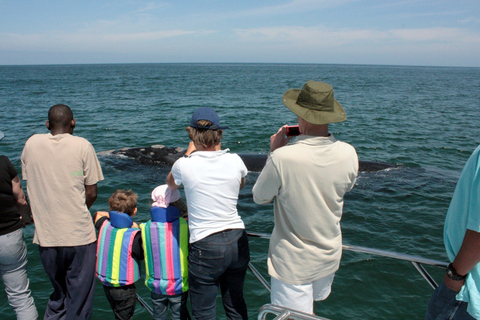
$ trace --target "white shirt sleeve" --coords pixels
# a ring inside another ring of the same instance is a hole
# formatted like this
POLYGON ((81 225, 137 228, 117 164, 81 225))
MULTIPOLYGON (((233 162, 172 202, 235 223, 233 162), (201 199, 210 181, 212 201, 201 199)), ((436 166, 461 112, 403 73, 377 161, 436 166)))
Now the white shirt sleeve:
POLYGON ((174 179, 175 184, 179 186, 182 184, 181 167, 181 161, 185 160, 183 158, 179 158, 173 165, 171 169, 172 175, 174 179))

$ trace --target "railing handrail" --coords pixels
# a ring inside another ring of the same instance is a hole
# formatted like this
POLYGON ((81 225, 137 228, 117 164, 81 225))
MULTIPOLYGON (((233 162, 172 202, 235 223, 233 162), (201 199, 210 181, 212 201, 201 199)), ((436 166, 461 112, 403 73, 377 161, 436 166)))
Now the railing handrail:
MULTIPOLYGON (((434 289, 438 286, 434 280, 423 267, 422 265, 428 265, 447 269, 448 263, 442 261, 424 258, 419 256, 398 253, 390 251, 360 246, 348 245, 345 244, 342 246, 343 250, 369 254, 411 262, 417 270, 434 289)), ((328 319, 308 314, 282 307, 270 304, 266 304, 260 308, 258 319, 265 319, 267 313, 272 313, 277 315, 276 320, 288 319, 314 320, 312 319, 328 320, 328 319)), ((249 262, 248 267, 253 274, 268 291, 272 290, 269 283, 253 265, 249 262)), ((270 240, 271 234, 266 233, 247 232, 248 236, 266 239, 270 240)), ((142 306, 151 314, 154 314, 152 309, 137 293, 137 299, 142 306)))
MULTIPOLYGON (((441 261, 430 259, 412 255, 398 253, 390 251, 365 247, 361 246, 347 245, 342 246, 343 250, 362 253, 370 254, 378 256, 391 258, 411 262, 420 274, 430 285, 434 289, 439 286, 430 275, 423 267, 423 264, 447 269, 448 263, 441 261)), ((259 309, 258 320, 262 320, 266 318, 267 313, 272 313, 277 315, 274 320, 293 319, 309 320, 314 319, 328 320, 328 319, 306 314, 286 308, 277 306, 270 304, 266 304, 259 309)), ((251 263, 249 263, 249 268, 255 276, 265 287, 270 292, 270 285, 251 263)), ((266 239, 270 240, 271 234, 265 233, 247 232, 248 236, 266 239)))
POLYGON ((425 258, 418 256, 406 254, 399 253, 385 250, 370 248, 361 246, 349 245, 344 244, 342 249, 349 251, 365 253, 370 254, 402 260, 412 262, 438 267, 447 268, 448 264, 447 262, 431 259, 425 258))
MULTIPOLYGON (((348 245, 344 244, 342 247, 344 250, 363 253, 371 254, 386 257, 417 263, 434 266, 438 267, 447 268, 448 263, 442 261, 431 259, 424 258, 419 256, 398 253, 390 251, 365 247, 361 246, 348 245)), ((266 233, 246 232, 249 236, 261 238, 266 239, 270 239, 270 234, 266 233)))

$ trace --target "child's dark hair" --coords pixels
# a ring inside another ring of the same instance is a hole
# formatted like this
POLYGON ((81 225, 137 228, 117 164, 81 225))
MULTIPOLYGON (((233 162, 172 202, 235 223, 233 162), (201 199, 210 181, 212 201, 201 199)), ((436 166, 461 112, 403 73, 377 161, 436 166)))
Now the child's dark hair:
POLYGON ((137 204, 138 195, 131 190, 127 190, 119 189, 112 193, 107 202, 111 211, 116 211, 128 214, 130 217, 135 213, 135 209, 137 204))

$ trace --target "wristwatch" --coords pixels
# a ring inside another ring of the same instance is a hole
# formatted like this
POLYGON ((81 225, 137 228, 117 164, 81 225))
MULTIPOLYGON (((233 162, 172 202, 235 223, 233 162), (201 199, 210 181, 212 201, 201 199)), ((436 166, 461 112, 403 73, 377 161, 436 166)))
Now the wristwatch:
POLYGON ((446 273, 449 278, 455 281, 460 281, 465 279, 467 275, 463 275, 463 276, 458 274, 454 268, 452 264, 453 263, 450 263, 447 268, 446 273))

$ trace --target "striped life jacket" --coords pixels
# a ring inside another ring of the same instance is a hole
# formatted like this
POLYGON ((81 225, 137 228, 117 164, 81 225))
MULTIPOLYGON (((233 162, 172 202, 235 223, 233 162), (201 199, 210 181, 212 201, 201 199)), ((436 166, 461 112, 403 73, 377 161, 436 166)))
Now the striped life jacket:
POLYGON ((170 205, 167 209, 158 207, 151 208, 151 214, 154 219, 140 225, 145 259, 146 279, 145 284, 152 292, 165 295, 176 295, 188 291, 188 224, 186 220, 180 216, 180 209, 170 205))
POLYGON ((132 284, 140 278, 140 269, 139 264, 132 256, 133 241, 136 235, 140 230, 136 228, 117 228, 112 225, 111 221, 105 220, 99 231, 97 246, 97 251, 96 274, 98 278, 104 285, 109 286, 118 287, 132 284))

